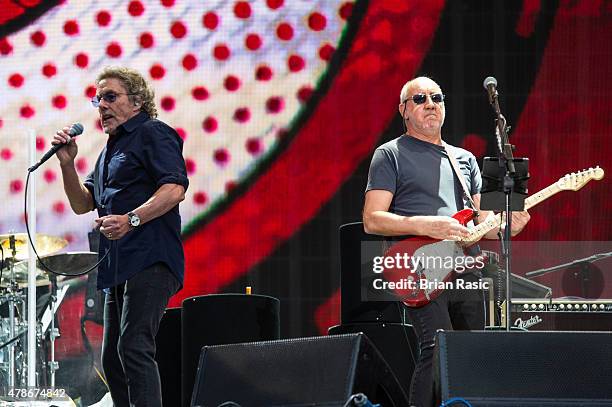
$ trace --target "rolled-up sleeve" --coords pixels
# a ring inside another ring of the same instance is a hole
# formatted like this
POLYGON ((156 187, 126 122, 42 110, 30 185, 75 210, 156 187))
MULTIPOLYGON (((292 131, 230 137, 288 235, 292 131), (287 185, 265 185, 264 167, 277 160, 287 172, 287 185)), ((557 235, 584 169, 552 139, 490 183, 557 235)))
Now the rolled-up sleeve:
POLYGON ((143 156, 146 168, 150 175, 156 182, 158 188, 165 184, 173 184, 182 185, 186 191, 189 184, 187 176, 185 161, 182 155, 182 148, 183 144, 182 140, 174 130, 160 122, 149 122, 146 129, 143 133, 143 156))
POLYGON ((83 182, 83 184, 85 187, 90 193, 91 194, 94 207, 93 209, 97 209, 97 205, 95 196, 94 187, 94 171, 91 171, 86 177, 83 182))

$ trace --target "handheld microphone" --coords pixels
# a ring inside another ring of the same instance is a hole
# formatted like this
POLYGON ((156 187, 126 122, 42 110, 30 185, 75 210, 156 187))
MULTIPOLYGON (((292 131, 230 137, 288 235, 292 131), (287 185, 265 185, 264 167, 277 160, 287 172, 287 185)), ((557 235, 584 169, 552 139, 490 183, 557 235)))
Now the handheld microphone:
POLYGON ((493 104, 495 99, 497 96, 497 91, 496 89, 497 85, 497 81, 494 77, 490 76, 486 78, 485 79, 483 83, 483 87, 487 90, 490 104, 493 104))
MULTIPOLYGON (((60 144, 56 144, 51 147, 36 164, 29 168, 28 167, 28 172, 33 172, 41 165, 54 155, 57 151, 64 147, 66 144, 62 143, 60 144)), ((84 128, 81 123, 74 123, 68 132, 71 138, 79 135, 83 133, 84 128)))

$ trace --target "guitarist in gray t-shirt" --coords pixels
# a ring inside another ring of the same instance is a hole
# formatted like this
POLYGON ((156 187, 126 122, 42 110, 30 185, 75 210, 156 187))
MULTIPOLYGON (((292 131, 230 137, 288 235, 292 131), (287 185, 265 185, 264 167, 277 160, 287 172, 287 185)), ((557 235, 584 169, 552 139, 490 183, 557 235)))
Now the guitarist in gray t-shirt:
MULTIPOLYGON (((413 235, 442 240, 459 240, 469 235, 468 229, 451 216, 465 207, 463 202, 472 200, 475 210, 479 211, 481 178, 475 157, 466 150, 448 145, 442 141, 441 132, 445 116, 444 96, 439 85, 428 77, 418 77, 406 83, 401 90, 399 109, 407 129, 406 134, 381 146, 375 151, 370 168, 363 212, 364 229, 367 233, 388 236, 400 236, 413 235), (464 199, 463 187, 454 174, 447 150, 454 158, 471 196, 464 199)), ((420 407, 433 406, 433 373, 434 337, 438 329, 453 330, 484 330, 484 306, 480 290, 447 290, 423 307, 408 307, 408 316, 419 339, 420 355, 412 380, 410 396, 411 404, 420 407)), ((512 234, 516 235, 524 228, 530 218, 528 212, 514 212, 512 216, 512 234)), ((484 221, 490 212, 480 211, 475 219, 477 223, 484 221)), ((484 237, 496 239, 497 235, 494 229, 484 237)), ((478 278, 469 274, 465 280, 478 278)))

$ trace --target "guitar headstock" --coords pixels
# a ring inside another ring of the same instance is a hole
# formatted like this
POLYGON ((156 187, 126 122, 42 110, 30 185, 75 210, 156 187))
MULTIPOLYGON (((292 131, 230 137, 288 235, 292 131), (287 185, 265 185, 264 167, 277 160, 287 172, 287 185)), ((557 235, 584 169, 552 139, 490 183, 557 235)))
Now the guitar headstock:
POLYGON ((601 180, 604 176, 604 170, 598 166, 596 167, 585 170, 575 173, 567 174, 563 177, 558 180, 557 184, 560 189, 565 190, 569 190, 576 191, 580 189, 590 181, 593 180, 601 180))

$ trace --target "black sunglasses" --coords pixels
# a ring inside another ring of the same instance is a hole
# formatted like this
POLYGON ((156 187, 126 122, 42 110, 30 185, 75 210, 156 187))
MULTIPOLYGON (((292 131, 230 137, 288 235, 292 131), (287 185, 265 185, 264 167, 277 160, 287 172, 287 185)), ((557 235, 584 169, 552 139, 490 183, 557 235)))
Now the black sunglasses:
POLYGON ((108 92, 102 95, 95 95, 91 100, 92 105, 96 108, 98 108, 102 100, 106 101, 107 103, 111 103, 115 102, 118 96, 123 94, 124 95, 135 95, 133 94, 108 92))
MULTIPOLYGON (((404 100, 404 103, 411 99, 415 104, 419 105, 425 103, 428 95, 420 93, 412 96, 404 100)), ((437 104, 443 102, 445 98, 445 95, 441 93, 433 93, 435 94, 430 94, 429 96, 433 102, 437 104)))

